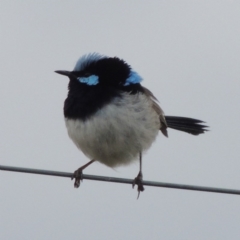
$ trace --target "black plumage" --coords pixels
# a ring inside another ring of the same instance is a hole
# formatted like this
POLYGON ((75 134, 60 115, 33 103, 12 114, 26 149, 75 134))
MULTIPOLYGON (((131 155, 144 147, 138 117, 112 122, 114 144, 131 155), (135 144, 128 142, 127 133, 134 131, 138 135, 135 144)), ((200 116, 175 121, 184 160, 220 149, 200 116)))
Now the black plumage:
POLYGON ((126 80, 129 76, 131 72, 131 67, 124 61, 118 58, 114 57, 115 58, 103 58, 95 62, 90 62, 83 67, 85 68, 80 71, 72 71, 69 76, 70 79, 68 88, 69 90, 67 98, 64 104, 64 116, 68 118, 85 120, 97 111, 109 103, 116 97, 121 97, 123 92, 128 92, 131 94, 136 94, 144 91, 140 83, 132 84, 126 86, 124 85, 126 80), (96 75, 99 79, 99 83, 95 85, 89 85, 81 83, 76 79, 79 77, 87 77, 92 75, 96 75))
POLYGON ((205 128, 207 127, 206 125, 202 125, 203 121, 191 118, 182 117, 170 116, 165 116, 166 121, 167 123, 167 127, 177 130, 189 133, 193 135, 198 135, 204 133, 205 131, 209 131, 205 128))

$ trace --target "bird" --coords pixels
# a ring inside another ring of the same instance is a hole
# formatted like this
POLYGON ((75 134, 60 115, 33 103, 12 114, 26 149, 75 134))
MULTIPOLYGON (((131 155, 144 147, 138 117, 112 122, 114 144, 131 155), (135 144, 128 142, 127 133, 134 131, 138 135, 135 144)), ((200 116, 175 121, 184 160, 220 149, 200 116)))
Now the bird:
POLYGON ((198 135, 208 131, 206 126, 203 121, 192 118, 173 116, 166 116, 153 93, 141 84, 143 78, 125 61, 118 57, 111 57, 94 52, 81 56, 72 71, 58 70, 54 72, 69 77, 68 94, 63 107, 66 128, 69 136, 75 144, 84 154, 90 161, 76 170, 73 174, 74 183, 74 187, 78 188, 82 179, 82 171, 91 164, 96 161, 112 168, 129 164, 139 159, 140 167, 138 174, 133 180, 132 186, 137 185, 138 196, 143 191, 142 154, 148 150, 156 139, 160 131, 166 138, 168 135, 168 129, 170 128, 194 135, 198 135))

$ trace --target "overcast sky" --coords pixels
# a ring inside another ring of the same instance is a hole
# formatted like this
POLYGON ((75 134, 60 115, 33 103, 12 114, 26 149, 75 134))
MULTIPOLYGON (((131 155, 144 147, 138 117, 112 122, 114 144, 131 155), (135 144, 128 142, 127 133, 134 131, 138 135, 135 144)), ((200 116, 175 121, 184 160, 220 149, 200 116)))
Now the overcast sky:
MULTIPOLYGON (((76 62, 81 55, 91 52, 97 52, 110 56, 117 56, 125 60, 144 78, 143 85, 152 90, 160 102, 165 114, 198 118, 207 122, 211 131, 197 137, 169 129, 169 138, 165 138, 161 133, 151 148, 143 157, 143 174, 145 180, 217 187, 240 189, 240 17, 240 1, 159 1, 52 1, 15 1, 1 1, 0 14, 0 29, 1 33, 0 48, 0 165, 5 165, 71 172, 89 161, 75 146, 68 137, 63 118, 63 102, 66 97, 68 80, 54 73, 55 70, 72 70, 76 62)), ((198 240, 213 239, 222 240, 240 238, 240 196, 160 188, 146 187, 138 201, 136 189, 132 190, 131 185, 99 182, 84 180, 79 189, 74 189, 71 179, 0 171, 0 239, 45 239, 73 239, 140 239, 181 239, 198 240)), ((138 164, 112 169, 95 162, 83 173, 124 178, 134 178, 138 172, 138 164)))

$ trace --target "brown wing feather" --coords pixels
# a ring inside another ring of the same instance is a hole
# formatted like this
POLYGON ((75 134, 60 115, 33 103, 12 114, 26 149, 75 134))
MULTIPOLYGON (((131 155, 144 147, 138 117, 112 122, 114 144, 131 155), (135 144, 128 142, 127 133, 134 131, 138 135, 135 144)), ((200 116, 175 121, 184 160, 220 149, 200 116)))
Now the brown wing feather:
POLYGON ((164 113, 160 106, 157 103, 158 100, 157 99, 153 94, 151 91, 144 87, 143 88, 145 95, 149 97, 152 101, 152 106, 154 110, 155 110, 159 117, 160 123, 160 129, 163 134, 167 137, 168 137, 167 128, 167 123, 165 118, 164 113))

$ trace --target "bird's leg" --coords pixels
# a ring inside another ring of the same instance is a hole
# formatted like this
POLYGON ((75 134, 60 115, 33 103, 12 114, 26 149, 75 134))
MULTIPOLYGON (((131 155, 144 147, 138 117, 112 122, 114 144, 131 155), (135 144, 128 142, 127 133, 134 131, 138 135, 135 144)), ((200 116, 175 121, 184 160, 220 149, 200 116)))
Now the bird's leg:
POLYGON ((133 181, 133 184, 132 185, 134 189, 135 183, 138 187, 138 197, 139 199, 140 192, 145 190, 144 189, 142 182, 143 177, 142 170, 142 155, 141 151, 139 155, 140 165, 140 170, 137 176, 133 181))
POLYGON ((96 160, 92 160, 90 161, 86 164, 77 169, 73 174, 72 178, 71 178, 72 180, 75 179, 74 186, 76 188, 78 188, 80 186, 80 182, 82 179, 82 171, 96 160))

